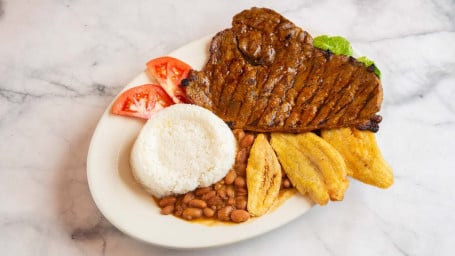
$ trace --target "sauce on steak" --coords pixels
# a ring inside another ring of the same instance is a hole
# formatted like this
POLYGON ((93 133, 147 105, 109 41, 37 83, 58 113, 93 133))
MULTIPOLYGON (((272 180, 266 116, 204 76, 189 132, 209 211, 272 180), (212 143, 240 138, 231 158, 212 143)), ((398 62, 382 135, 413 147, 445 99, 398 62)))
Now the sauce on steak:
POLYGON ((313 47, 312 36, 273 10, 262 8, 253 8, 242 12, 233 17, 232 28, 217 33, 211 41, 209 60, 201 71, 192 70, 187 79, 182 82, 190 101, 212 111, 234 128, 260 132, 303 132, 322 129, 345 127, 354 127, 376 131, 381 118, 376 114, 380 109, 382 98, 382 86, 372 69, 348 56, 338 55, 313 47))

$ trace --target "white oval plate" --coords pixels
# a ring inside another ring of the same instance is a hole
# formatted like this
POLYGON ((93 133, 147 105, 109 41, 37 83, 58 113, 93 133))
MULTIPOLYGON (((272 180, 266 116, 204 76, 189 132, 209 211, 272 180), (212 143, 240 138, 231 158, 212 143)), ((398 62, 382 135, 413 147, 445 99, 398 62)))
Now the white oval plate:
MULTIPOLYGON (((223 245, 240 241, 262 234, 288 223, 308 211, 314 205, 305 197, 296 195, 285 201, 280 207, 261 217, 252 219, 246 223, 225 225, 221 224, 211 225, 187 222, 173 216, 160 214, 160 210, 151 196, 147 194, 133 178, 129 167, 129 156, 132 145, 141 128, 145 122, 137 119, 113 115, 110 112, 112 102, 102 116, 93 135, 88 153, 87 166, 87 174, 90 191, 97 206, 104 216, 121 231, 140 240, 160 246, 176 248, 202 248, 223 245)), ((169 54, 184 61, 196 69, 201 69, 208 59, 208 48, 212 35, 193 42, 169 54)), ((123 89, 129 88, 150 82, 145 73, 141 73, 123 89)))

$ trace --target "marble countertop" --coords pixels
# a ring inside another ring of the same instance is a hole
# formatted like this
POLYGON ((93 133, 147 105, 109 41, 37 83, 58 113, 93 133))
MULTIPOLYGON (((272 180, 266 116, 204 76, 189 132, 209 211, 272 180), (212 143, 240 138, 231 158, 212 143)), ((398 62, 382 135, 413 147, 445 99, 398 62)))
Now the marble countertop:
POLYGON ((0 255, 172 255, 332 255, 453 255, 455 234, 455 104, 455 2, 450 0, 384 1, 201 1, 134 1, 43 0, 38 3, 22 0, 0 0, 0 255), (87 185, 86 162, 90 139, 102 113, 118 92, 144 68, 144 63, 151 58, 163 55, 189 42, 228 27, 234 14, 253 5, 273 8, 300 26, 324 33, 346 36, 358 50, 376 61, 383 74, 384 100, 381 113, 384 119, 377 137, 383 153, 395 171, 395 184, 385 191, 352 180, 344 201, 313 209, 293 222, 264 235, 232 245, 191 251, 168 249, 140 242, 120 232, 103 217, 94 203, 87 185))

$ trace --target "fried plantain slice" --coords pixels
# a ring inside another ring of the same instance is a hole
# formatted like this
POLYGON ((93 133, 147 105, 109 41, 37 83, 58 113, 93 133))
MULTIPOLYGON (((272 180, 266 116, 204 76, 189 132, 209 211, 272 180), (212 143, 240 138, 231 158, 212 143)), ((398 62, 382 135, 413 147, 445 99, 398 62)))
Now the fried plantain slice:
POLYGON ((254 216, 260 216, 266 213, 270 208, 277 198, 280 190, 282 176, 281 167, 275 153, 264 134, 258 134, 253 144, 250 153, 246 170, 248 197, 247 208, 250 214, 254 216))
POLYGON ((348 169, 348 175, 360 181, 381 188, 389 188, 394 182, 393 172, 388 163, 384 159, 376 142, 375 133, 368 131, 363 131, 353 128, 340 128, 338 129, 322 130, 321 133, 322 138, 328 142, 340 152, 344 159, 348 169))
POLYGON ((278 158, 284 170, 293 184, 301 194, 307 194, 316 204, 324 205, 328 203, 329 199, 329 191, 324 179, 323 173, 319 170, 319 166, 318 164, 321 160, 314 159, 314 157, 308 155, 307 150, 302 148, 299 142, 299 137, 305 137, 304 133, 298 134, 276 133, 272 133, 271 138, 271 144, 278 156, 278 158))
POLYGON ((297 136, 297 141, 302 151, 312 162, 316 164, 317 168, 322 174, 324 181, 327 186, 328 192, 331 200, 341 200, 344 198, 344 194, 349 185, 349 181, 347 178, 347 168, 341 154, 332 146, 320 137, 313 133, 305 133, 300 136, 297 136))

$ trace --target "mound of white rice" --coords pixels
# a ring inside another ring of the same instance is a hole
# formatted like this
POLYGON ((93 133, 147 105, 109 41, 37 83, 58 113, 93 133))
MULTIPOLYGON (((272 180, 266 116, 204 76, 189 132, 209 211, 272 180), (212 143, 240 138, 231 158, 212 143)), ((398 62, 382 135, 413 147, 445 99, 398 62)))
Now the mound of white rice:
POLYGON ((202 187, 211 185, 222 179, 233 165, 235 160, 236 146, 236 141, 232 132, 224 122, 212 112, 196 105, 184 104, 175 104, 156 113, 147 121, 136 140, 131 153, 130 162, 134 176, 138 182, 142 184, 147 191, 158 198, 173 194, 182 194, 193 190, 200 186, 202 187))

